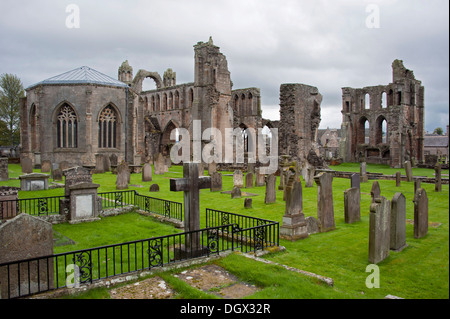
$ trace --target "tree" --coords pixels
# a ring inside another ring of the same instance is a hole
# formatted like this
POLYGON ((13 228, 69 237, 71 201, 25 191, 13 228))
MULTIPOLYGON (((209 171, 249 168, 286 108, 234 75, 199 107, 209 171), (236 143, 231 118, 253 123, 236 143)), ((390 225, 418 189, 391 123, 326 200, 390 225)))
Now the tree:
POLYGON ((433 134, 442 135, 443 135, 443 129, 441 127, 437 127, 433 132, 433 134))
POLYGON ((0 78, 0 121, 2 121, 6 127, 6 132, 2 132, 3 137, 7 137, 2 142, 9 146, 18 145, 20 142, 20 98, 24 97, 24 89, 21 80, 16 75, 10 74, 2 74, 0 78))

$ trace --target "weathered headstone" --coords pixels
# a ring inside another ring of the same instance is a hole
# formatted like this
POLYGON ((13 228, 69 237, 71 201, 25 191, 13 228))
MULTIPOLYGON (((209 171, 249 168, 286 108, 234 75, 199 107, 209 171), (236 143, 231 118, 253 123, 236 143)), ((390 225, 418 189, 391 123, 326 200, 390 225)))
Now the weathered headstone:
POLYGON ((442 188, 441 173, 441 165, 438 163, 435 167, 435 192, 441 192, 442 188))
POLYGON ((253 188, 253 173, 247 173, 245 179, 245 187, 248 188, 253 188))
POLYGON ((390 244, 390 201, 381 195, 380 197, 376 198, 374 203, 371 204, 369 218, 369 262, 373 264, 377 264, 389 256, 390 244))
POLYGON ((238 187, 234 187, 231 192, 231 198, 233 199, 237 198, 241 198, 242 194, 241 196, 241 189, 238 187))
POLYGON ((350 180, 351 178, 351 185, 350 187, 352 188, 356 188, 360 190, 360 175, 358 173, 354 173, 353 175, 352 173, 350 180))
MULTIPOLYGON (((200 214, 199 210, 200 202, 200 189, 211 188, 211 178, 208 176, 199 177, 198 168, 198 163, 188 162, 183 163, 183 178, 177 179, 170 179, 170 191, 184 191, 184 228, 185 232, 196 231, 200 229, 200 214)), ((180 257, 187 256, 196 257, 204 254, 205 248, 201 246, 200 233, 196 232, 191 234, 186 234, 186 245, 182 245, 175 249, 175 256, 180 257)))
POLYGON ((95 173, 103 173, 105 172, 104 165, 105 164, 104 155, 102 154, 95 154, 96 165, 95 168, 95 173))
POLYGON ((18 192, 21 188, 5 186, 0 186, 0 221, 6 219, 14 218, 17 214, 18 210, 17 202, 18 198, 18 192))
POLYGON ((211 191, 213 192, 222 191, 222 174, 218 172, 212 172, 211 175, 211 191))
POLYGON ((142 170, 142 181, 145 182, 152 181, 152 167, 150 163, 145 163, 142 170))
POLYGON ((21 158, 21 165, 22 173, 29 174, 33 172, 33 168, 32 161, 30 158, 24 157, 26 158, 21 158))
POLYGON ((92 176, 90 170, 86 168, 78 166, 77 166, 64 170, 63 169, 63 174, 65 177, 65 196, 69 196, 70 194, 70 187, 77 184, 82 183, 92 183, 92 176))
POLYGON ((400 187, 401 185, 401 172, 396 172, 396 187, 400 187))
POLYGON ((8 181, 9 179, 8 162, 8 158, 3 157, 1 158, 0 159, 0 181, 8 181))
POLYGON ((317 198, 318 202, 317 209, 317 218, 319 222, 320 228, 320 232, 326 232, 335 229, 334 211, 333 202, 332 183, 333 177, 333 173, 327 173, 323 172, 314 177, 314 179, 318 187, 317 190, 317 198))
POLYGON ((293 181, 293 184, 289 183, 285 188, 286 192, 286 198, 285 213, 283 217, 283 223, 280 229, 280 233, 281 237, 290 240, 295 240, 304 238, 308 237, 308 232, 307 225, 303 211, 303 207, 302 186, 300 181, 293 181))
POLYGON ((97 190, 100 185, 91 183, 79 183, 74 185, 70 186, 69 190, 70 192, 70 210, 69 223, 76 223, 88 221, 92 221, 99 220, 98 213, 99 215, 98 205, 98 201, 97 190))
POLYGON ((308 234, 314 234, 319 232, 319 223, 316 218, 312 216, 307 216, 309 217, 306 217, 307 228, 308 234))
MULTIPOLYGON (((30 259, 53 255, 53 233, 52 224, 27 214, 22 213, 7 222, 0 225, 0 258, 0 264, 20 260, 30 259)), ((34 260, 13 265, 0 267, 0 298, 5 299, 19 297, 27 294, 54 288, 54 271, 53 258, 44 258, 41 260, 34 260)))
POLYGON ((360 191, 357 187, 353 187, 344 191, 344 211, 345 223, 349 223, 349 224, 360 221, 360 191))
POLYGON ((52 175, 54 181, 62 181, 63 179, 63 174, 61 169, 58 168, 53 170, 52 175))
POLYGON ((21 188, 22 191, 47 190, 48 188, 48 181, 50 177, 51 176, 47 174, 35 173, 30 173, 32 174, 27 174, 19 176, 21 188))
POLYGON ((235 170, 233 174, 233 185, 234 187, 243 188, 243 174, 241 170, 235 170))
POLYGON ((269 174, 266 178, 265 200, 265 204, 273 203, 276 202, 276 176, 272 174, 269 174))
POLYGON ((265 174, 261 174, 261 168, 256 168, 255 171, 255 187, 265 186, 265 174))
POLYGON ((244 203, 244 208, 252 208, 252 199, 250 198, 245 198, 244 203))
POLYGON ((413 182, 413 178, 411 162, 409 161, 405 161, 404 165, 405 167, 405 171, 408 183, 409 182, 413 182))
POLYGON ((414 181, 414 194, 416 193, 419 188, 421 188, 421 178, 415 178, 414 181))
POLYGON ((360 181, 363 183, 368 182, 367 170, 367 166, 366 162, 361 162, 360 165, 360 181))
POLYGON ((103 167, 104 167, 104 171, 107 172, 111 171, 111 164, 110 157, 108 155, 104 155, 103 158, 104 162, 103 167))
POLYGON ((154 174, 157 175, 161 175, 168 171, 168 170, 164 156, 160 153, 157 156, 155 161, 154 162, 154 174))
POLYGON ((118 158, 116 154, 111 154, 109 158, 110 158, 110 165, 116 167, 118 164, 118 158))
POLYGON ((150 192, 159 192, 160 189, 158 184, 152 184, 149 189, 150 192))
POLYGON ((52 164, 50 160, 43 160, 41 166, 41 172, 44 173, 51 172, 52 166, 52 164))
POLYGON ((61 169, 62 172, 64 170, 70 168, 70 165, 68 161, 61 161, 59 164, 58 168, 61 169))
POLYGON ((213 174, 211 173, 217 172, 217 166, 216 162, 212 161, 214 162, 209 163, 208 166, 208 174, 211 175, 213 174))
POLYGON ((305 183, 305 187, 313 187, 314 185, 315 168, 312 166, 310 166, 306 168, 305 183))
POLYGON ((378 181, 374 181, 372 185, 371 192, 371 203, 374 203, 376 199, 377 198, 381 196, 381 192, 380 187, 378 181))
POLYGON ((390 230, 390 249, 395 251, 399 251, 406 247, 406 200, 403 194, 398 192, 394 196, 391 202, 391 207, 390 230))
POLYGON ((428 232, 428 198, 425 189, 419 188, 416 192, 414 198, 414 237, 418 239, 424 237, 428 232))
POLYGON ((128 162, 123 161, 122 162, 117 168, 116 188, 117 190, 127 189, 130 181, 130 171, 128 166, 128 162))

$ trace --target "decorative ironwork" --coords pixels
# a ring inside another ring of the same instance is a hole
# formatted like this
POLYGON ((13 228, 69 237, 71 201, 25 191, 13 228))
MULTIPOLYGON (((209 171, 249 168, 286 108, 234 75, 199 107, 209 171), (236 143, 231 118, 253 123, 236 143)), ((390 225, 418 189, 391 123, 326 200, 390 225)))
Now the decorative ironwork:
POLYGON ((164 202, 165 206, 165 208, 164 213, 166 217, 170 217, 170 213, 171 211, 170 206, 170 202, 166 202, 168 201, 164 202))
POLYGON ((144 210, 146 211, 150 211, 150 198, 146 197, 144 201, 144 210))
POLYGON ((221 214, 221 225, 225 225, 229 224, 229 214, 225 213, 227 214, 221 214))
POLYGON ((207 243, 207 248, 209 253, 218 253, 219 251, 219 238, 218 229, 210 229, 212 230, 208 230, 207 243))
POLYGON ((83 284, 87 282, 92 283, 92 270, 91 253, 90 251, 86 251, 75 255, 72 262, 78 266, 79 274, 79 283, 83 284))
POLYGON ((262 249, 263 249, 265 240, 266 240, 266 228, 262 226, 266 225, 265 224, 263 221, 259 220, 258 221, 257 223, 258 225, 259 226, 254 229, 254 238, 253 238, 255 250, 262 249))
POLYGON ((122 201, 123 197, 122 193, 120 192, 116 192, 115 195, 115 207, 119 207, 118 206, 122 207, 123 205, 122 201))
POLYGON ((48 202, 46 198, 42 198, 38 200, 38 214, 41 215, 48 215, 48 202))
POLYGON ((147 252, 149 255, 149 264, 150 268, 153 267, 159 267, 163 266, 163 254, 162 247, 163 239, 153 239, 149 241, 149 250, 148 248, 147 252))

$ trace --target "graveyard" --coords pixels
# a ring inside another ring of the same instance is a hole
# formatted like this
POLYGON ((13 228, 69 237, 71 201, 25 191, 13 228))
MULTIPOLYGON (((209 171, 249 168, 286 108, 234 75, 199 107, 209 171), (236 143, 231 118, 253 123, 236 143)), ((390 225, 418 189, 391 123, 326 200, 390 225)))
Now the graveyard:
MULTIPOLYGON (((197 299, 210 298, 224 298, 299 299, 381 299, 391 296, 408 299, 449 299, 449 281, 449 187, 445 182, 437 192, 435 184, 422 182, 420 186, 426 193, 428 200, 427 230, 419 237, 415 229, 415 182, 408 182, 404 169, 396 169, 383 165, 367 164, 368 182, 360 182, 360 216, 350 223, 346 214, 344 193, 352 187, 350 178, 338 177, 340 172, 360 172, 359 163, 345 163, 330 167, 334 172, 327 206, 333 206, 333 225, 322 232, 310 233, 293 240, 280 236, 277 247, 265 247, 266 254, 257 257, 253 254, 235 251, 212 258, 200 259, 191 263, 181 263, 176 267, 156 267, 144 277, 134 277, 129 281, 114 285, 77 291, 57 298, 112 298, 120 294, 121 289, 151 280, 167 288, 171 292, 165 298, 197 299), (375 181, 379 189, 380 195, 390 201, 400 193, 404 195, 405 216, 406 220, 404 235, 405 246, 398 250, 387 249, 387 256, 373 262, 369 254, 371 227, 371 218, 381 201, 373 198, 375 181), (196 277, 185 275, 205 271, 209 268, 218 267, 228 273, 222 277, 225 281, 216 287, 210 282, 208 288, 197 287, 186 279, 196 277), (369 264, 376 264, 379 269, 379 289, 366 284, 372 273, 366 269, 369 264), (249 291, 243 295, 226 295, 225 288, 237 287, 236 291, 249 291), (397 171, 401 171, 402 180, 380 178, 380 174, 395 176, 397 171)), ((140 213, 135 209, 116 216, 103 215, 90 222, 53 224, 54 254, 58 254, 85 249, 180 233, 182 229, 148 214, 140 213)), ((284 190, 279 188, 280 176, 276 177, 275 202, 265 203, 266 187, 243 183, 240 196, 234 198, 230 195, 234 185, 233 171, 219 171, 222 175, 222 191, 211 191, 208 185, 199 188, 199 228, 208 227, 204 211, 209 209, 277 222, 282 229, 288 213, 285 205, 290 199, 283 200, 284 190)), ((125 191, 135 191, 140 194, 184 204, 183 182, 175 192, 171 181, 183 178, 183 167, 174 165, 165 172, 152 175, 151 181, 144 181, 140 173, 131 174, 125 191), (153 183, 159 185, 159 191, 150 193, 150 187, 153 183)), ((302 210, 305 218, 311 217, 318 218, 318 184, 319 178, 317 173, 313 187, 307 187, 303 177, 299 177, 301 191, 302 197, 302 210)), ((48 182, 50 187, 45 190, 18 191, 19 199, 63 196, 65 192, 64 181, 55 181, 50 177, 48 182)), ((110 172, 92 174, 92 181, 99 193, 118 192, 117 176, 110 172)), ((0 186, 20 187, 21 168, 19 164, 8 164, 9 180, 0 182, 0 186)), ((412 168, 413 175, 428 178, 434 177, 434 169, 412 168)), ((448 170, 442 170, 443 176, 448 176, 448 170)), ((42 170, 34 169, 33 173, 38 174, 42 170)), ((209 176, 206 168, 202 176, 209 176)), ((248 173, 243 172, 243 181, 248 173)), ((127 298, 134 298, 131 292, 127 298)), ((55 294, 46 298, 56 298, 55 294)))

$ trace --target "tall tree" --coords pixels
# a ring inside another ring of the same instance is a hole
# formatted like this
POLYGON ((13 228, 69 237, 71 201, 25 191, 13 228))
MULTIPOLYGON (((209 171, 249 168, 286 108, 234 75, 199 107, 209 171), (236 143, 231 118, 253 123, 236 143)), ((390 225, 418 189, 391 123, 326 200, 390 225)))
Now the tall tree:
POLYGON ((2 74, 0 78, 0 120, 6 124, 6 131, 3 135, 8 137, 4 143, 11 146, 20 144, 20 98, 24 97, 24 89, 21 80, 16 75, 10 74, 2 74))
POLYGON ((437 127, 433 132, 433 134, 442 135, 443 135, 443 129, 441 127, 437 127))

